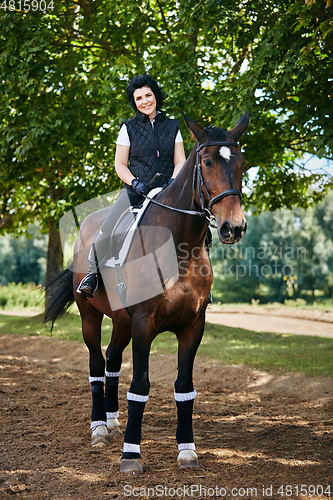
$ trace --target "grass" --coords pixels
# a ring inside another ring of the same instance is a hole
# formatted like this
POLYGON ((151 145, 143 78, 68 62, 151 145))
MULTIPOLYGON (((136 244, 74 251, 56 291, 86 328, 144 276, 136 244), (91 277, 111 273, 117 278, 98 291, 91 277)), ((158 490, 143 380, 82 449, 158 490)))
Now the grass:
MULTIPOLYGON (((49 324, 46 325, 42 323, 43 319, 43 315, 33 316, 31 317, 21 316, 1 315, 0 311, 0 333, 13 334, 38 335, 48 336, 65 340, 78 341, 83 342, 80 317, 78 314, 70 313, 55 322, 52 332, 50 331, 51 325, 49 324)), ((112 323, 110 319, 106 318, 103 320, 102 341, 102 345, 107 345, 110 341, 112 330, 112 323)))
POLYGON ((285 300, 284 303, 275 302, 259 303, 259 301, 254 301, 251 303, 244 303, 246 302, 238 303, 216 303, 214 300, 213 308, 215 309, 226 310, 230 310, 246 308, 252 307, 254 311, 261 309, 274 308, 278 309, 284 307, 291 309, 310 310, 318 310, 326 312, 333 312, 333 299, 328 299, 318 302, 308 303, 302 299, 298 299, 294 300, 285 300))
MULTIPOLYGON (((219 360, 229 365, 242 365, 267 370, 278 370, 298 372, 310 376, 333 376, 333 338, 267 333, 260 333, 243 329, 211 324, 207 323, 203 339, 197 354, 209 359, 219 360)), ((0 333, 13 334, 40 335, 51 336, 50 326, 42 325, 42 316, 29 317, 0 315, 0 333)), ((53 329, 52 336, 61 339, 82 341, 80 317, 76 314, 70 313, 56 322, 53 329)), ((152 345, 152 352, 168 353, 177 354, 177 340, 173 334, 167 332, 157 336, 152 345)), ((112 329, 112 321, 106 317, 103 322, 102 337, 102 344, 107 345, 110 341, 112 329)))

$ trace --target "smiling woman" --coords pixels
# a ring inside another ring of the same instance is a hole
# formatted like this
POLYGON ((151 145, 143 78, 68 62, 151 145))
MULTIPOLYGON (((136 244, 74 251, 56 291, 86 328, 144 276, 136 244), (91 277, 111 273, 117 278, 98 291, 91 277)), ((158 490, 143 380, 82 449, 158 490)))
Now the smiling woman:
POLYGON ((129 83, 127 89, 127 97, 135 112, 136 116, 122 124, 117 141, 115 160, 115 169, 117 174, 124 183, 124 187, 97 234, 94 243, 88 256, 89 266, 87 274, 80 284, 77 291, 89 298, 93 297, 98 285, 98 262, 102 261, 108 252, 110 243, 110 236, 118 218, 129 206, 138 205, 142 203, 149 190, 156 187, 168 186, 178 174, 186 160, 178 120, 168 118, 162 110, 164 93, 155 80, 149 74, 135 76, 129 83), (163 174, 155 179, 156 174, 163 174))
POLYGON ((155 119, 156 115, 156 99, 154 94, 149 87, 145 86, 145 87, 135 90, 133 94, 135 103, 138 111, 148 116, 151 121, 155 119))

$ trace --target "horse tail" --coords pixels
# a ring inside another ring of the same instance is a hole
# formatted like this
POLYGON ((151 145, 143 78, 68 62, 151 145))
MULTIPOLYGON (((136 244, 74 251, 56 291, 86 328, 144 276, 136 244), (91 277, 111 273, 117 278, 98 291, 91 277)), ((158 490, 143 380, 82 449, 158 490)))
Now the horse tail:
POLYGON ((68 310, 74 301, 73 276, 73 272, 67 268, 45 283, 43 287, 45 294, 45 310, 43 323, 52 322, 51 330, 52 330, 55 320, 63 316, 68 310))

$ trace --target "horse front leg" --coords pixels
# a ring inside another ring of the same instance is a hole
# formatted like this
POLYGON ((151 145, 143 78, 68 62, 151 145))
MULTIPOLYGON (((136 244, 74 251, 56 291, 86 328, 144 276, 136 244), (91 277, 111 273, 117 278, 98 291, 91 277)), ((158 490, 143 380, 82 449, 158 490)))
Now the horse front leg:
POLYGON ((84 298, 85 304, 80 309, 82 324, 82 332, 85 344, 87 345, 89 352, 89 364, 90 374, 89 378, 92 394, 92 403, 91 424, 92 438, 91 443, 93 447, 109 445, 110 441, 107 428, 106 414, 104 400, 105 363, 105 360, 101 348, 101 327, 103 314, 95 308, 84 298))
POLYGON ((123 455, 121 459, 121 463, 120 472, 136 473, 143 472, 140 449, 142 420, 146 402, 148 401, 150 385, 148 370, 150 348, 154 335, 149 335, 149 329, 146 322, 139 324, 133 319, 134 326, 132 333, 133 374, 130 389, 127 394, 128 404, 128 419, 124 437, 123 455))
POLYGON ((118 419, 119 415, 118 390, 120 371, 121 373, 122 355, 124 350, 129 343, 131 338, 131 327, 122 324, 114 320, 113 321, 113 327, 112 338, 106 352, 105 390, 105 406, 107 422, 107 427, 110 437, 122 435, 118 419))
POLYGON ((179 453, 177 460, 179 468, 192 467, 198 467, 199 464, 194 441, 192 417, 194 400, 196 396, 196 392, 193 386, 193 366, 196 353, 201 341, 204 329, 205 321, 204 316, 200 316, 192 328, 177 335, 178 341, 178 376, 175 385, 175 391, 174 395, 177 408, 177 428, 176 435, 179 453))

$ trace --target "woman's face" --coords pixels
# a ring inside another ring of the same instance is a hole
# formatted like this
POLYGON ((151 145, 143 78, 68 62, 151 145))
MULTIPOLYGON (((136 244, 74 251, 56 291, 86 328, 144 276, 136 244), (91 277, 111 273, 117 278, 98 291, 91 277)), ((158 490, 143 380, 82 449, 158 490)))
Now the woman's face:
POLYGON ((149 116, 152 121, 156 115, 156 104, 157 106, 155 95, 149 87, 146 86, 135 90, 133 94, 135 104, 138 110, 142 113, 149 116))

